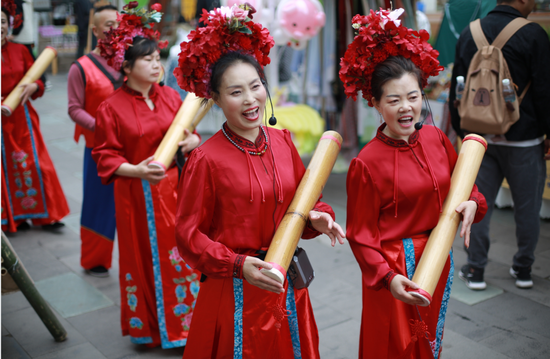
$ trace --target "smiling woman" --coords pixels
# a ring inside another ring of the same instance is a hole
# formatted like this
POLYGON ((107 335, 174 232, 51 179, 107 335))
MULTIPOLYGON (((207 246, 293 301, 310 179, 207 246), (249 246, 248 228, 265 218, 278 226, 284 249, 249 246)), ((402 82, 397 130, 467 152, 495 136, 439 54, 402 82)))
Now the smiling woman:
MULTIPOLYGON (((140 28, 145 26, 141 21, 152 18, 157 9, 151 13, 126 8, 119 27, 111 30, 100 43, 104 56, 114 68, 121 71, 127 77, 127 81, 101 104, 97 110, 94 140, 95 144, 92 155, 98 166, 98 173, 105 185, 114 181, 114 191, 119 251, 120 280, 121 298, 128 298, 121 303, 121 326, 123 335, 130 335, 132 343, 169 348, 185 346, 199 285, 199 274, 187 266, 178 253, 174 233, 174 220, 178 179, 177 167, 172 164, 166 170, 148 165, 172 122, 182 103, 176 91, 156 83, 160 70, 157 36, 140 28), (127 33, 140 35, 129 37, 127 33)), ((183 153, 189 152, 199 144, 200 138, 196 134, 188 136, 181 144, 183 153)))
MULTIPOLYGON (((445 317, 453 275, 452 252, 448 257, 429 307, 418 307, 423 301, 410 294, 407 289, 418 289, 417 285, 411 281, 418 261, 424 252, 430 231, 436 226, 451 184, 451 176, 457 160, 457 154, 446 136, 435 126, 414 126, 419 122, 422 103, 422 88, 428 76, 439 71, 437 55, 427 43, 427 35, 403 27, 389 11, 381 10, 368 16, 354 16, 354 27, 362 34, 369 32, 369 36, 356 36, 342 60, 341 78, 346 82, 348 96, 356 96, 360 86, 364 96, 381 114, 385 122, 380 126, 374 139, 368 143, 350 165, 347 180, 347 238, 362 271, 363 295, 362 324, 360 338, 360 358, 438 358, 441 351, 445 317), (369 49, 364 59, 358 59, 355 52, 359 49, 369 49), (399 34, 400 40, 392 41, 399 34)), ((483 195, 474 186, 469 201, 462 202, 455 210, 463 216, 462 235, 467 246, 471 222, 482 220, 487 208, 483 195)))
MULTIPOLYGON (((176 235, 180 253, 190 266, 200 271, 203 275, 184 358, 202 359, 219 358, 319 358, 319 343, 317 329, 307 288, 297 289, 287 281, 283 285, 262 273, 259 268, 273 268, 264 259, 275 232, 294 196, 305 169, 288 131, 264 127, 267 82, 259 58, 265 65, 273 41, 267 32, 233 7, 202 14, 208 26, 204 30, 190 35, 191 42, 182 43, 179 84, 187 91, 200 92, 201 96, 212 98, 223 111, 227 120, 219 131, 190 155, 180 182, 176 220, 176 235), (203 68, 210 69, 207 82, 191 70, 197 61, 191 50, 203 43, 204 37, 223 35, 222 46, 216 41, 203 48, 206 52, 203 58, 216 60, 203 64, 203 68), (261 34, 250 38, 263 39, 259 45, 251 47, 245 27, 261 34), (231 50, 219 55, 219 48, 231 50)), ((331 207, 317 200, 314 211, 309 212, 308 224, 302 235, 306 240, 325 232, 335 242, 343 243, 343 231, 335 221, 331 207)))

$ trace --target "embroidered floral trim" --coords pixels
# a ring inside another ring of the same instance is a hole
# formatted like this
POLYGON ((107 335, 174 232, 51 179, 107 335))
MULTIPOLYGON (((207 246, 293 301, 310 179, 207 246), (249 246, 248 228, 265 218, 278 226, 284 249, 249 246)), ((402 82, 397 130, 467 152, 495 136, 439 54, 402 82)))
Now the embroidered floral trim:
POLYGON ((389 290, 392 279, 398 274, 393 271, 394 270, 390 270, 384 277, 382 280, 382 283, 385 288, 389 290))
POLYGON ((385 143, 393 147, 397 147, 401 148, 405 147, 409 147, 409 144, 413 144, 417 142, 419 135, 418 131, 416 130, 410 135, 409 139, 409 143, 403 140, 397 140, 392 138, 388 136, 382 132, 383 130, 386 126, 386 124, 382 124, 378 129, 377 131, 376 138, 385 143))
POLYGON ((243 278, 243 275, 242 270, 246 256, 244 255, 240 255, 239 253, 236 258, 234 263, 233 270, 233 277, 236 278, 243 278))

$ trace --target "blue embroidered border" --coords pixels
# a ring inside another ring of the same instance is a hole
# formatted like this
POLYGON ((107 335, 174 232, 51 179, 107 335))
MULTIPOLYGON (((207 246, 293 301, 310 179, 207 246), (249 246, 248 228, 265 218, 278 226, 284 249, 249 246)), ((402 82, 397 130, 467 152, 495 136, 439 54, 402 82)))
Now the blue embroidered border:
POLYGON ((234 300, 235 304, 234 319, 234 348, 233 359, 242 359, 243 332, 242 326, 243 326, 242 318, 243 312, 243 286, 242 279, 234 278, 233 277, 234 300))
POLYGON ((301 349, 299 333, 298 318, 296 311, 296 306, 293 286, 289 276, 287 274, 288 286, 286 301, 286 305, 288 316, 288 320, 291 337, 293 348, 294 355, 294 359, 301 359, 301 349))
POLYGON ((151 343, 153 342, 152 337, 130 337, 131 342, 135 344, 146 344, 151 343))
POLYGON ((412 239, 413 238, 407 238, 402 240, 404 248, 406 264, 407 272, 408 279, 412 279, 414 275, 415 269, 415 256, 414 245, 412 239))
POLYGON ((147 220, 150 241, 155 282, 155 292, 157 304, 157 308, 158 322, 162 348, 165 349, 184 346, 187 340, 185 339, 177 341, 169 341, 166 326, 164 302, 163 296, 162 279, 160 264, 160 259, 158 249, 158 243, 155 219, 155 215, 153 202, 150 185, 148 181, 142 179, 142 184, 146 206, 147 220))
MULTIPOLYGON (((32 124, 26 103, 24 106, 27 126, 28 128, 31 141, 37 174, 39 179, 43 203, 45 212, 41 213, 29 214, 23 214, 18 216, 14 216, 14 220, 37 218, 48 218, 49 216, 47 208, 47 204, 45 199, 44 186, 41 172, 40 165, 36 150, 32 126, 32 124)), ((8 167, 7 166, 6 153, 5 149, 3 135, 2 138, 2 159, 4 166, 5 171, 8 167)), ((6 184, 8 192, 9 205, 13 208, 10 189, 8 180, 6 180, 6 184)), ((2 220, 2 224, 7 225, 7 220, 2 220)))
POLYGON ((448 304, 449 300, 454 277, 454 264, 453 253, 451 249, 450 256, 450 269, 443 297, 439 315, 438 320, 436 332, 436 341, 435 345, 434 358, 438 359, 439 351, 441 345, 443 334, 444 326, 448 304))

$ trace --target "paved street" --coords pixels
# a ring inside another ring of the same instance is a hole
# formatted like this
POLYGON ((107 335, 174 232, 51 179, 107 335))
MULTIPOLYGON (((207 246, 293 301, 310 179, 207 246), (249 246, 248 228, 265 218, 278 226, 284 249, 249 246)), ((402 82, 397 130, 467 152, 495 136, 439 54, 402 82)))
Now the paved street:
MULTIPOLYGON (((82 196, 82 170, 83 144, 77 145, 73 140, 74 125, 67 116, 66 74, 49 75, 53 88, 34 103, 40 117, 42 131, 71 210, 70 214, 64 221, 66 227, 57 233, 47 232, 35 227, 28 231, 8 235, 12 245, 43 295, 48 301, 68 334, 68 339, 61 343, 56 343, 20 291, 1 296, 2 344, 1 354, 3 359, 32 358, 48 359, 53 358, 81 359, 118 358, 181 358, 184 349, 150 349, 131 343, 129 337, 122 337, 120 329, 120 293, 118 283, 118 249, 114 255, 114 262, 110 277, 101 279, 87 276, 80 266, 79 222, 82 196)), ((550 222, 541 221, 541 232, 533 271, 534 289, 518 290, 508 272, 515 249, 515 227, 512 209, 496 209, 491 224, 492 241, 489 264, 486 270, 487 291, 472 292, 455 276, 445 329, 442 358, 448 359, 482 358, 487 359, 550 358, 550 222)), ((357 358, 361 308, 361 273, 348 244, 331 248, 327 237, 300 242, 308 253, 316 272, 316 278, 309 288, 320 337, 320 350, 322 359, 357 358)), ((346 208, 345 174, 332 174, 324 190, 324 199, 335 208, 338 223, 345 224, 346 208)), ((454 249, 454 261, 457 272, 467 259, 460 239, 456 239, 454 249)))

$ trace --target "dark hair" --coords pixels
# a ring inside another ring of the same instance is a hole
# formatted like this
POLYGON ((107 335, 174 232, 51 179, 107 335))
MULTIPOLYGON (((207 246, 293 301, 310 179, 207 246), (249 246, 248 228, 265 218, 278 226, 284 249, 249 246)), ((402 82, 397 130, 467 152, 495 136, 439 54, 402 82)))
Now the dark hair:
POLYGON ((124 68, 128 66, 131 70, 135 63, 135 61, 141 57, 147 56, 152 54, 158 49, 158 45, 156 41, 146 38, 140 36, 133 37, 132 47, 131 45, 125 52, 124 59, 127 63, 126 66, 122 65, 121 70, 122 74, 125 75, 124 68))
POLYGON ((395 79, 399 79, 406 74, 410 74, 416 77, 418 81, 419 88, 422 89, 422 72, 410 59, 399 56, 392 56, 378 64, 373 72, 371 81, 372 95, 376 101, 380 100, 383 93, 383 86, 389 81, 395 79))
POLYGON ((497 5, 504 4, 510 4, 515 2, 515 0, 497 0, 497 5))
POLYGON ((256 60, 256 59, 249 55, 241 52, 236 51, 234 52, 230 52, 221 56, 219 60, 213 65, 212 69, 212 73, 210 81, 210 87, 213 92, 217 94, 222 80, 223 75, 227 69, 233 65, 240 63, 245 63, 253 66, 256 70, 263 84, 267 86, 265 74, 263 69, 260 65, 256 60))
POLYGON ((111 4, 107 5, 106 5, 98 7, 99 8, 94 9, 94 14, 100 13, 101 12, 105 10, 111 10, 118 11, 117 7, 111 4))

